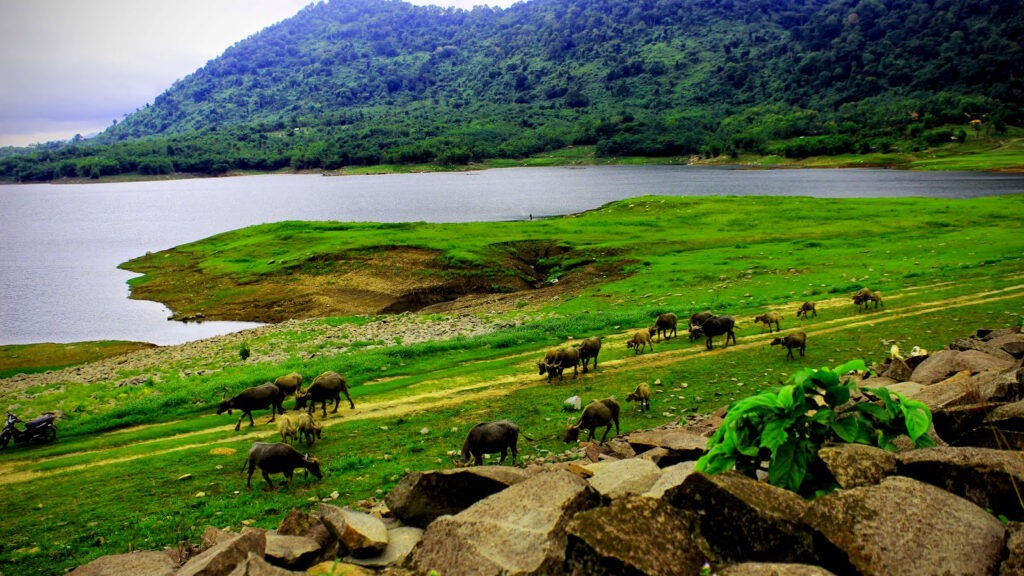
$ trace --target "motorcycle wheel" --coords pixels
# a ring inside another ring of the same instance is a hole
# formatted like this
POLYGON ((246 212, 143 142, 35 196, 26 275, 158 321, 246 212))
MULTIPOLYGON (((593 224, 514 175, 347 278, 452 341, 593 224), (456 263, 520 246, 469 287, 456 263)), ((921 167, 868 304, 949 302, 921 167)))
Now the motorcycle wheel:
POLYGON ((52 442, 56 437, 57 433, 55 427, 48 427, 43 434, 43 442, 52 442))
POLYGON ((4 435, 0 435, 0 449, 3 449, 7 447, 9 443, 11 438, 11 434, 2 434, 4 435))

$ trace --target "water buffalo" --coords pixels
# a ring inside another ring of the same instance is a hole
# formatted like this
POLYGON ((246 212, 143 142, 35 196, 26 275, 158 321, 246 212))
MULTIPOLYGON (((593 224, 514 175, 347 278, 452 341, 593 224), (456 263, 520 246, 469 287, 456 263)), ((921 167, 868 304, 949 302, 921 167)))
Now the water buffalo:
POLYGON ((327 402, 331 400, 335 402, 332 413, 336 413, 340 403, 340 397, 343 393, 350 403, 350 408, 354 410, 354 404, 350 396, 345 378, 333 371, 329 371, 317 376, 304 393, 296 393, 296 409, 302 409, 308 405, 307 413, 312 414, 317 402, 321 403, 324 419, 327 415, 326 406, 327 402))
POLYGON ((709 310, 691 315, 688 325, 689 334, 689 338, 691 342, 695 340, 695 328, 697 328, 707 320, 713 317, 715 315, 709 310))
POLYGON ((250 419, 250 426, 254 425, 252 410, 271 408, 272 416, 269 422, 274 422, 276 414, 284 412, 283 403, 284 396, 276 385, 272 383, 266 383, 259 386, 247 388, 233 398, 221 402, 217 411, 218 415, 226 411, 231 415, 234 408, 242 412, 234 430, 238 431, 242 420, 247 414, 250 419))
POLYGON ((578 347, 579 355, 579 359, 582 364, 582 371, 587 374, 589 360, 593 358, 594 369, 597 370, 598 355, 602 344, 600 338, 596 337, 590 337, 583 340, 578 347))
POLYGON ((648 329, 650 336, 657 336, 660 343, 662 336, 666 339, 677 336, 677 316, 673 313, 663 313, 657 317, 654 324, 648 329))
POLYGON ((650 391, 648 383, 639 383, 633 392, 629 393, 626 397, 626 402, 635 402, 632 412, 635 414, 637 406, 639 406, 642 413, 650 409, 650 391))
POLYGON ((852 299, 860 311, 862 306, 866 311, 868 302, 873 302, 876 309, 878 308, 880 304, 884 307, 884 303, 882 299, 882 294, 878 291, 874 291, 867 288, 863 288, 852 294, 852 299))
POLYGON ((303 380, 303 376, 297 372, 292 372, 290 373, 279 377, 274 380, 274 384, 280 388, 285 397, 301 392, 301 385, 303 380))
POLYGON ((646 330, 641 330, 635 332, 631 338, 627 342, 627 349, 633 349, 635 355, 639 354, 648 346, 653 353, 653 344, 650 333, 646 330))
POLYGON ((319 479, 323 477, 318 459, 307 454, 303 455, 290 445, 282 443, 273 443, 255 442, 250 449, 246 461, 243 465, 242 472, 248 467, 247 487, 251 487, 251 478, 256 468, 260 468, 263 476, 270 489, 273 489, 273 484, 269 477, 270 473, 283 473, 286 479, 285 485, 290 486, 295 468, 306 468, 307 476, 310 471, 319 479))
POLYGON ((803 303, 797 312, 797 317, 800 318, 807 319, 807 315, 810 314, 815 317, 817 316, 816 311, 816 303, 808 301, 803 303))
POLYGON ((539 374, 542 375, 546 373, 549 383, 556 375, 562 382, 564 370, 571 366, 574 371, 574 378, 578 377, 578 368, 580 361, 580 351, 576 348, 569 347, 549 350, 542 361, 538 362, 539 374))
POLYGON ((725 315, 720 316, 715 316, 707 320, 702 324, 692 329, 691 334, 694 338, 702 335, 706 337, 706 347, 709 351, 713 347, 712 338, 721 335, 726 335, 725 346, 728 346, 730 337, 735 345, 736 341, 734 332, 735 322, 731 316, 725 315))
POLYGON ((297 423, 299 438, 304 440, 307 446, 312 446, 321 436, 321 426, 315 420, 314 416, 309 413, 299 413, 297 423))
MULTIPOLYGON (((770 334, 772 331, 772 325, 775 324, 775 331, 780 331, 780 323, 782 316, 775 312, 769 312, 755 316, 754 323, 761 323, 768 327, 770 334)), ((762 331, 763 333, 763 326, 762 331)))
POLYGON ((592 402, 585 407, 580 419, 576 424, 569 424, 562 440, 567 443, 578 441, 580 429, 585 429, 589 432, 588 441, 593 440, 597 427, 607 426, 600 443, 605 441, 613 423, 616 429, 616 434, 619 435, 619 420, 620 404, 612 397, 592 402))
POLYGON ((499 465, 503 462, 508 451, 511 451, 512 459, 512 465, 516 465, 517 453, 517 445, 520 432, 518 425, 508 419, 477 424, 468 433, 462 448, 458 464, 463 466, 469 464, 471 460, 474 465, 483 465, 483 454, 500 453, 499 465))
POLYGON ((794 359, 793 348, 799 348, 801 357, 805 356, 806 338, 805 332, 795 332, 783 337, 776 337, 770 342, 770 346, 780 345, 787 347, 787 359, 794 359))

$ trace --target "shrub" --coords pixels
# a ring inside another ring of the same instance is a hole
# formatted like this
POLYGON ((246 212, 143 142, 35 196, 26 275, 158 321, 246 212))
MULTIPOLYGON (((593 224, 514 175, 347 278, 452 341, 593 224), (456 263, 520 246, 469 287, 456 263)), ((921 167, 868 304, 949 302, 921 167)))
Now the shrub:
POLYGON ((762 463, 768 461, 768 479, 771 484, 809 496, 832 488, 833 481, 818 456, 818 452, 824 443, 831 441, 856 442, 894 451, 894 439, 902 435, 909 436, 917 448, 935 445, 927 433, 931 425, 931 413, 922 402, 905 398, 884 388, 861 390, 878 399, 878 403, 862 402, 845 407, 858 386, 843 381, 843 376, 854 370, 866 370, 863 361, 855 360, 834 368, 806 369, 794 374, 788 385, 768 390, 740 400, 730 406, 722 425, 708 443, 709 452, 699 459, 696 469, 713 475, 733 468, 752 477, 762 469, 762 463))

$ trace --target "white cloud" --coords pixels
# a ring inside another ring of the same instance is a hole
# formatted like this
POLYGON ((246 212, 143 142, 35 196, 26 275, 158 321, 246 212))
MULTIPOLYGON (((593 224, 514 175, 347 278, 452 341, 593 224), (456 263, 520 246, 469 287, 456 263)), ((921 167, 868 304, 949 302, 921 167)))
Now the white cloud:
MULTIPOLYGON (((93 133, 148 103, 178 79, 188 75, 222 53, 226 48, 270 25, 290 17, 314 0, 0 0, 0 146, 29 144, 93 133)), ((511 6, 513 0, 412 0, 413 5, 436 4, 470 9, 476 5, 511 6)))

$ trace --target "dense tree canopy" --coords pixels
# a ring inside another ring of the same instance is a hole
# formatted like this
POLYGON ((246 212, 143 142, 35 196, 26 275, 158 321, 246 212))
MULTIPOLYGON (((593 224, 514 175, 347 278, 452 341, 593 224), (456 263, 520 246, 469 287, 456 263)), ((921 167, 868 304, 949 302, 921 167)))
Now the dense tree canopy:
POLYGON ((603 155, 709 155, 747 151, 795 156, 878 150, 909 139, 922 145, 949 135, 947 125, 979 120, 991 131, 1021 124, 1024 98, 1024 14, 1016 0, 532 0, 504 10, 479 6, 471 11, 415 6, 396 0, 333 0, 310 5, 293 17, 240 42, 97 137, 0 153, 0 177, 32 181, 67 176, 95 177, 126 172, 149 174, 188 172, 215 174, 234 169, 324 168, 385 163, 464 163, 486 158, 516 158, 573 144, 592 144, 603 155))

